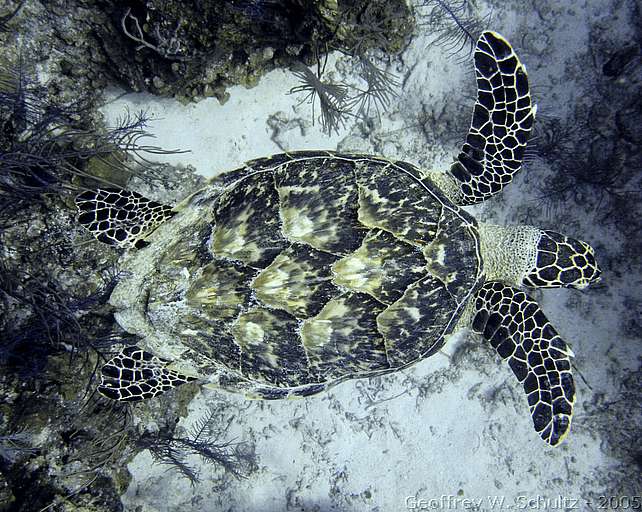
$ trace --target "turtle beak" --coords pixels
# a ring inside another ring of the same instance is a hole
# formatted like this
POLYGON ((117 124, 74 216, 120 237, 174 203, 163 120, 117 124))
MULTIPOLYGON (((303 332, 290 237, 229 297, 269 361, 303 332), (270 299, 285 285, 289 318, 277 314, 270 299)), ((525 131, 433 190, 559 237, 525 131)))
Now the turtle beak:
POLYGON ((569 287, 582 291, 586 290, 590 286, 594 286, 602 281, 602 270, 596 264, 592 274, 589 278, 585 278, 573 284, 569 285, 569 287))

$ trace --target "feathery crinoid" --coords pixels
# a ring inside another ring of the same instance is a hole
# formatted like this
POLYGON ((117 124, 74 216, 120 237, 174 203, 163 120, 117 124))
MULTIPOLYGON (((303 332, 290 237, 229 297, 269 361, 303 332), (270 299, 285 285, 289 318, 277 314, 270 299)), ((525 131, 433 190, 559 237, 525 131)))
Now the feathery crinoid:
POLYGON ((21 430, 4 434, 0 434, 0 459, 2 459, 6 462, 13 462, 21 456, 25 456, 34 454, 38 451, 32 446, 32 435, 29 431, 21 430))
POLYGON ((350 115, 350 105, 348 101, 348 87, 344 84, 337 84, 324 80, 323 76, 327 60, 327 56, 322 65, 318 59, 316 73, 308 67, 298 62, 294 67, 293 74, 300 80, 301 84, 292 88, 289 94, 302 93, 306 94, 299 104, 307 101, 312 107, 313 123, 316 119, 315 108, 318 102, 320 112, 319 119, 322 129, 326 134, 330 135, 334 132, 338 132, 339 128, 345 124, 346 117, 350 115))
POLYGON ((296 64, 293 72, 300 80, 302 84, 291 89, 289 93, 307 93, 300 103, 307 101, 312 104, 313 122, 316 118, 315 111, 317 101, 320 109, 319 121, 323 130, 326 134, 338 133, 339 128, 344 126, 348 118, 362 119, 374 114, 379 117, 385 110, 396 95, 395 90, 399 83, 393 74, 375 64, 373 59, 363 53, 349 56, 357 59, 358 76, 364 85, 361 87, 343 82, 335 83, 327 81, 324 76, 327 54, 323 66, 318 60, 316 73, 302 64, 296 64))
POLYGON ((396 88, 400 85, 394 74, 376 65, 371 58, 365 55, 359 55, 360 71, 359 75, 365 83, 365 89, 355 89, 357 94, 353 97, 352 102, 357 105, 357 112, 359 116, 365 117, 374 112, 379 118, 389 105, 393 98, 397 96, 396 88))

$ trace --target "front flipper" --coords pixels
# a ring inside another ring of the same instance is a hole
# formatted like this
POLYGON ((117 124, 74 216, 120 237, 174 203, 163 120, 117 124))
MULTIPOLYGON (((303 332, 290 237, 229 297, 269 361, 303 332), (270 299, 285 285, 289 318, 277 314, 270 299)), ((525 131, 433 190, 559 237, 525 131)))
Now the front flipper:
POLYGON ((536 302, 518 289, 496 282, 487 282, 476 295, 472 327, 475 332, 483 335, 509 365, 523 387, 527 397, 535 429, 543 440, 553 446, 562 441, 569 431, 575 397, 575 389, 570 364, 572 352, 548 321, 536 302))
POLYGON ((97 390, 107 398, 122 401, 138 401, 153 397, 178 386, 197 379, 179 373, 166 367, 166 363, 159 358, 135 346, 128 346, 103 366, 101 372, 101 382, 97 390))
POLYGON ((459 205, 471 205, 482 201, 497 193, 510 182, 521 167, 527 141, 529 137, 537 108, 532 105, 526 71, 508 42, 499 34, 486 31, 480 37, 475 48, 474 57, 478 94, 468 135, 460 153, 449 171, 449 175, 456 180, 459 190, 454 199, 459 205))
POLYGON ((88 190, 76 196, 75 201, 80 213, 78 219, 80 223, 90 231, 95 238, 104 243, 118 246, 122 248, 143 247, 148 244, 144 239, 162 223, 174 215, 172 207, 150 200, 135 192, 114 188, 88 190))

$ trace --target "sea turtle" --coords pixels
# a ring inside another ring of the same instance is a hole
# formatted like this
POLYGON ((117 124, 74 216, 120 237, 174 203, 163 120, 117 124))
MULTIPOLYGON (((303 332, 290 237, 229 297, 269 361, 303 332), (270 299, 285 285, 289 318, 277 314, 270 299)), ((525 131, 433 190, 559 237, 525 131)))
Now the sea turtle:
POLYGON ((572 353, 535 302, 521 288, 566 287, 582 289, 601 277, 592 248, 585 242, 529 226, 499 226, 479 222, 461 207, 478 203, 499 192, 519 171, 536 110, 531 101, 526 71, 507 41, 495 32, 483 32, 474 51, 478 94, 466 143, 447 173, 424 171, 411 164, 375 156, 324 151, 291 152, 254 160, 237 170, 224 173, 174 207, 156 203, 134 192, 117 189, 86 190, 76 197, 80 221, 98 240, 129 249, 123 260, 124 276, 109 298, 120 326, 141 338, 140 346, 128 346, 103 366, 99 392, 112 399, 137 402, 194 379, 265 400, 314 395, 346 379, 375 376, 401 370, 437 352, 453 331, 468 327, 485 338, 507 362, 525 391, 535 429, 546 443, 557 445, 569 431, 575 394, 570 361, 572 353))

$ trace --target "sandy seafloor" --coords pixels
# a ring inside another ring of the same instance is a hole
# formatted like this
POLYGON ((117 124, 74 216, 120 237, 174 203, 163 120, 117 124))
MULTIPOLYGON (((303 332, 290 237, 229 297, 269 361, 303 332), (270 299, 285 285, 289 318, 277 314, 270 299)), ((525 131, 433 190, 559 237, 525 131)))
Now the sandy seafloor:
MULTIPOLYGON (((640 494, 639 470, 622 461, 621 452, 641 450, 632 444, 640 427, 640 402, 626 402, 622 383, 640 367, 640 337, 623 334, 622 319, 632 314, 630 297, 640 308, 640 273, 622 272, 605 263, 603 286, 581 293, 562 289, 533 294, 575 353, 577 404, 571 436, 555 450, 544 445, 534 433, 521 387, 490 347, 471 334, 450 341, 442 352, 402 372, 384 377, 346 382, 319 396, 288 402, 249 401, 238 395, 205 389, 195 397, 179 426, 187 428, 213 406, 221 407, 223 417, 233 416, 228 437, 254 444, 260 468, 246 479, 231 479, 220 489, 221 469, 199 463, 200 482, 193 486, 178 474, 153 463, 149 451, 138 454, 127 467, 134 478, 122 498, 127 511, 288 511, 521 510, 601 510, 600 497, 620 490, 640 494)), ((110 92, 118 97, 104 109, 113 121, 126 107, 147 109, 155 119, 150 126, 159 147, 189 149, 191 153, 162 158, 174 164, 193 165, 199 174, 212 176, 252 158, 294 149, 333 149, 379 154, 412 162, 425 168, 446 169, 466 133, 475 92, 471 61, 465 55, 448 56, 440 46, 430 46, 431 37, 419 28, 409 47, 388 66, 399 78, 398 96, 381 117, 370 124, 350 123, 330 138, 311 122, 310 107, 286 92, 298 83, 288 70, 271 71, 255 89, 231 88, 231 99, 222 107, 214 98, 188 105, 147 95, 110 92)), ((479 5, 481 12, 493 11, 488 27, 505 35, 527 66, 540 116, 570 117, 575 105, 591 101, 589 43, 594 27, 610 32, 613 42, 626 42, 634 37, 629 18, 631 3, 602 0, 563 2, 533 0, 479 5)), ((572 234, 593 243, 603 260, 614 262, 624 240, 596 211, 573 204, 550 209, 541 207, 539 177, 551 172, 535 154, 505 193, 469 210, 483 220, 504 223, 524 222, 572 234)), ((349 63, 332 59, 339 75, 351 73, 349 63)))

